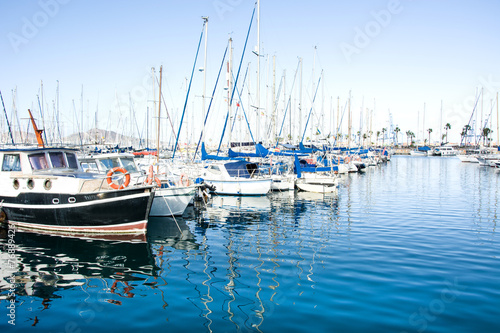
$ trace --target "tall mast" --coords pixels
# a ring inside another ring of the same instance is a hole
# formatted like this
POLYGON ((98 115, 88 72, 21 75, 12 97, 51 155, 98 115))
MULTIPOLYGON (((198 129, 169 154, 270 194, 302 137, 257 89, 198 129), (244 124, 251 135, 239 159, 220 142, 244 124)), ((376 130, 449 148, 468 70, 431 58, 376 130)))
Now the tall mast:
MULTIPOLYGON (((12 91, 13 99, 13 106, 14 118, 17 122, 17 125, 20 139, 21 143, 24 143, 22 132, 21 124, 19 119, 19 115, 18 115, 16 103, 17 95, 17 87, 12 91)), ((15 131, 16 127, 15 126, 13 127, 14 131, 14 138, 15 136, 15 131)))
POLYGON ((59 80, 57 80, 56 99, 57 99, 56 106, 56 119, 58 130, 59 139, 61 146, 62 144, 62 138, 61 131, 60 127, 61 127, 60 121, 60 117, 59 100, 59 80))
POLYGON ((231 144, 232 128, 231 129, 232 121, 232 106, 231 99, 233 88, 234 90, 233 84, 233 80, 232 76, 233 74, 232 67, 233 57, 232 38, 230 38, 229 41, 229 48, 230 52, 229 59, 227 63, 228 87, 228 113, 229 127, 228 148, 231 148, 231 144))
MULTIPOLYGON (((159 173, 159 169, 160 151, 160 126, 161 106, 161 98, 162 78, 162 64, 160 67, 160 76, 159 87, 158 112, 157 131, 157 173, 159 173)), ((175 150, 176 148, 177 147, 172 148, 175 150)))
POLYGON ((340 127, 340 96, 338 96, 337 99, 337 116, 336 129, 335 133, 336 137, 335 141, 339 147, 340 145, 340 139, 339 135, 340 127))
POLYGON ((208 28, 208 17, 201 17, 204 21, 205 31, 205 36, 204 57, 204 68, 203 66, 204 76, 203 86, 202 103, 203 124, 202 133, 202 142, 204 142, 205 136, 205 124, 204 120, 206 117, 205 101, 206 97, 206 84, 207 62, 207 50, 208 28))
POLYGON ((260 0, 257 0, 257 51, 256 49, 258 61, 257 62, 257 77, 256 86, 257 92, 256 96, 257 110, 257 119, 256 117, 257 122, 256 141, 259 142, 260 140, 260 0))
POLYGON ((497 145, 500 145, 500 133, 499 116, 499 108, 498 101, 499 103, 498 97, 498 93, 497 91, 496 97, 497 115, 497 145))
POLYGON ((347 148, 350 148, 351 142, 351 129, 352 125, 351 108, 351 92, 349 92, 348 107, 348 135, 347 148))
POLYGON ((276 57, 277 56, 273 55, 273 75, 272 96, 272 136, 271 140, 273 141, 276 140, 276 116, 277 118, 276 109, 276 103, 275 99, 276 89, 276 57))
POLYGON ((3 107, 6 120, 8 129, 12 142, 13 145, 15 145, 15 142, 12 133, 8 117, 6 109, 4 103, 3 97, 0 90, 0 96, 2 104, 3 107))
POLYGON ((442 143, 442 128, 443 130, 442 124, 442 120, 443 106, 443 102, 441 99, 440 119, 440 123, 439 125, 440 131, 439 136, 442 143))
MULTIPOLYGON (((153 116, 156 109, 156 97, 155 99, 156 91, 156 80, 155 69, 153 66, 151 69, 152 81, 153 88, 152 86, 153 105, 152 114, 153 116)), ((150 120, 151 119, 148 119, 148 125, 150 120)), ((154 128, 153 126, 152 128, 154 128)), ((148 138, 149 140, 149 137, 148 138)))
MULTIPOLYGON (((312 90, 313 92, 316 91, 315 86, 315 82, 314 78, 315 78, 314 74, 315 70, 316 52, 316 46, 314 46, 313 60, 312 77, 312 85, 313 83, 312 90)), ((312 121, 311 120, 310 137, 310 141, 314 140, 313 139, 313 133, 314 121, 314 117, 312 121)), ((313 103, 312 108, 313 114, 315 114, 315 106, 313 103)))
POLYGON ((299 129, 302 130, 302 73, 303 75, 302 66, 302 58, 299 58, 300 66, 300 77, 299 96, 299 129))

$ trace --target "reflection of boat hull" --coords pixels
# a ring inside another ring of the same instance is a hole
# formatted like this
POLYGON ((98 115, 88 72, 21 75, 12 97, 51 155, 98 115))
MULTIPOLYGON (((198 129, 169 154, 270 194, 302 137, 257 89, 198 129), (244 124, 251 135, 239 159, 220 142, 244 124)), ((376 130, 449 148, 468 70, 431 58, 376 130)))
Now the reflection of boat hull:
POLYGON ((217 208, 221 208, 229 210, 248 211, 269 211, 271 208, 271 203, 270 199, 266 196, 251 197, 231 196, 214 196, 211 200, 211 206, 217 208))
POLYGON ((157 189, 155 190, 155 194, 149 216, 175 216, 182 215, 190 202, 194 198, 196 186, 189 186, 187 187, 173 187, 157 189))
MULTIPOLYGON (((6 250, 0 249, 0 264, 5 265, 13 265, 9 277, 15 280, 15 294, 20 295, 34 295, 49 299, 61 297, 55 295, 56 291, 75 287, 85 283, 85 279, 89 277, 98 278, 109 278, 126 280, 136 279, 140 276, 153 276, 158 269, 151 255, 150 247, 143 234, 142 240, 133 235, 112 235, 108 237, 102 235, 101 239, 77 238, 73 234, 68 237, 29 231, 15 230, 16 255, 14 260, 6 250), (121 240, 116 240, 114 236, 120 236, 121 240)), ((11 289, 11 284, 0 283, 0 291, 11 289)))
POLYGON ((196 250, 200 247, 195 241, 195 237, 191 232, 185 220, 181 218, 176 219, 169 217, 150 217, 148 222, 147 237, 149 243, 151 244, 166 245, 176 249, 192 249, 196 250))
POLYGON ((24 192, 15 197, 2 196, 2 209, 6 215, 6 221, 21 228, 28 228, 69 232, 94 233, 130 233, 145 232, 147 224, 147 218, 153 194, 150 187, 142 188, 129 188, 118 191, 104 191, 88 193, 69 194, 63 193, 34 193, 24 192))

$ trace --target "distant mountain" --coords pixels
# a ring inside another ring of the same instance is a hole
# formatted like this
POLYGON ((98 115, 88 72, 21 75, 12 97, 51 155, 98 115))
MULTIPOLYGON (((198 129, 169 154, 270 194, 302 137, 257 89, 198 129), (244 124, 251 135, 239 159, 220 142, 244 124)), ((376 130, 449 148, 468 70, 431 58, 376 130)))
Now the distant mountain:
MULTIPOLYGON (((146 141, 144 138, 141 143, 139 138, 122 135, 113 131, 109 131, 95 128, 85 132, 72 134, 65 137, 61 140, 53 135, 47 135, 46 140, 46 145, 59 146, 74 146, 103 145, 113 147, 118 145, 121 147, 129 147, 131 146, 137 149, 146 147, 146 141)), ((33 145, 37 144, 36 138, 34 134, 30 133, 29 134, 16 132, 17 133, 13 133, 15 143, 19 145, 24 144, 33 145)), ((8 132, 4 132, 0 134, 2 145, 10 145, 12 141, 8 132)), ((149 146, 157 145, 155 141, 151 140, 149 142, 149 146)))

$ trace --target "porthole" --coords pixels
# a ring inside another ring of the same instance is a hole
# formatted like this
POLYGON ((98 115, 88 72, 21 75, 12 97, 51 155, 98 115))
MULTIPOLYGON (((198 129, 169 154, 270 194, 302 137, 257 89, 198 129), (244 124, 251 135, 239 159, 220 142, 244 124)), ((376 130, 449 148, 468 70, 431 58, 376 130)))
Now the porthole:
POLYGON ((53 198, 52 201, 53 204, 59 204, 59 199, 57 198, 53 198))
POLYGON ((28 178, 27 185, 28 189, 30 189, 30 190, 34 188, 35 184, 34 180, 30 178, 29 180, 28 178))
POLYGON ((13 187, 15 190, 19 189, 20 183, 19 185, 19 181, 18 179, 14 179, 13 182, 13 187))
POLYGON ((44 182, 44 185, 43 185, 46 190, 50 190, 52 187, 52 183, 50 179, 46 179, 44 182))
POLYGON ((68 200, 69 203, 75 203, 76 202, 76 198, 74 197, 69 197, 68 200))

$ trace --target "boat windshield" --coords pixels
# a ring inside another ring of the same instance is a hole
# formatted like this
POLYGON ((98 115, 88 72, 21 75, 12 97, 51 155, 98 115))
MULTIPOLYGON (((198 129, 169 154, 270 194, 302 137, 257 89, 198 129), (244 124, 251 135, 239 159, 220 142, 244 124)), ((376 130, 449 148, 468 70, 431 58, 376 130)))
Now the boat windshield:
POLYGON ((105 159, 99 159, 99 166, 100 166, 102 170, 108 170, 116 167, 120 167, 121 166, 117 158, 109 158, 105 159))
POLYGON ((31 166, 33 170, 44 170, 49 168, 49 165, 46 159, 45 153, 35 153, 37 154, 33 154, 29 155, 29 159, 31 166))
POLYGON ((65 161, 63 152, 50 152, 49 155, 50 160, 53 168, 64 168, 66 167, 66 163, 65 161))
POLYGON ((138 170, 134 161, 133 158, 121 158, 121 162, 122 162, 124 168, 129 172, 137 172, 138 170))
POLYGON ((69 168, 78 169, 78 165, 76 155, 72 153, 66 153, 68 164, 69 168))

